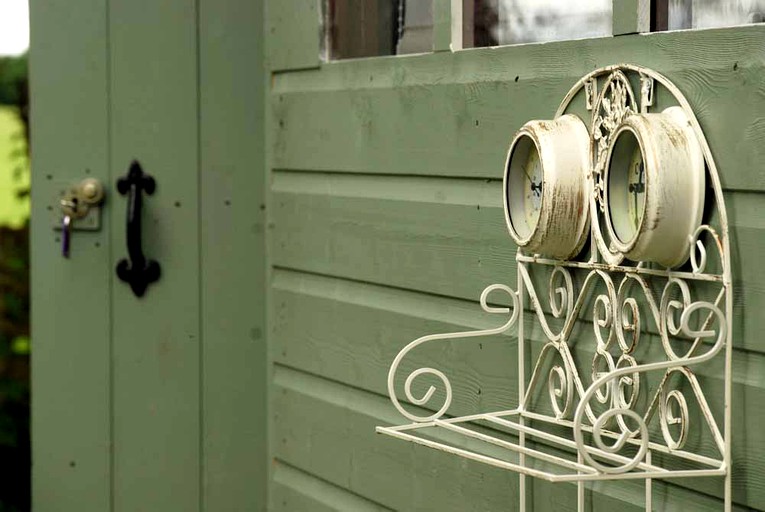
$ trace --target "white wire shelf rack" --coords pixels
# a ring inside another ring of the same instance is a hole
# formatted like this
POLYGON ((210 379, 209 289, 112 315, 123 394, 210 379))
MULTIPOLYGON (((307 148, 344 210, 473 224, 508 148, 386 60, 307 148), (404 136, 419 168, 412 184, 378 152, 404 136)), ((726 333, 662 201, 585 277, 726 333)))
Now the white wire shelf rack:
MULTIPOLYGON (((437 420, 423 423, 413 423, 391 427, 377 427, 377 432, 503 469, 522 473, 551 482, 581 482, 598 480, 645 479, 722 476, 726 474, 724 460, 704 456, 681 450, 670 450, 660 443, 648 443, 644 461, 636 463, 633 468, 623 471, 624 467, 633 464, 634 458, 621 455, 612 451, 591 447, 587 448, 592 457, 599 459, 603 467, 593 467, 578 457, 573 423, 560 421, 548 416, 514 410, 437 420), (672 470, 651 462, 655 454, 662 454, 676 464, 697 469, 672 470), (567 435, 555 434, 541 428, 533 428, 526 424, 532 421, 542 422, 565 428, 567 435), (449 442, 437 439, 432 430, 439 429, 458 436, 449 442), (480 444, 506 451, 500 455, 481 449, 480 444), (504 435, 495 432, 497 428, 504 429, 504 435), (543 449, 531 447, 542 444, 543 449), (471 445, 468 440, 478 441, 471 445)), ((609 432, 602 435, 617 443, 620 436, 609 432)), ((637 453, 640 449, 640 442, 633 439, 628 442, 637 453)), ((585 432, 592 435, 592 427, 584 427, 585 432)))
POLYGON ((639 479, 645 481, 645 510, 652 510, 652 480, 715 476, 724 480, 724 510, 731 510, 731 383, 733 294, 729 232, 723 193, 714 158, 692 109, 679 90, 663 75, 639 66, 621 64, 595 70, 576 82, 556 111, 556 118, 571 112, 590 112, 591 169, 587 177, 589 209, 589 245, 576 259, 557 260, 517 251, 517 289, 500 283, 486 287, 480 297, 480 308, 501 320, 496 328, 421 336, 404 347, 395 358, 388 373, 388 391, 393 405, 409 421, 397 426, 378 426, 378 433, 520 474, 520 510, 526 507, 526 476, 554 482, 577 482, 579 511, 586 510, 584 486, 587 481, 639 479), (707 197, 703 224, 687 239, 688 263, 677 270, 628 259, 613 249, 612 241, 603 229, 605 148, 624 116, 654 109, 655 90, 662 86, 662 100, 682 109, 703 153, 707 197), (517 361, 518 386, 516 408, 455 417, 448 416, 453 396, 451 381, 443 371, 428 365, 399 376, 402 361, 419 346, 454 342, 509 333, 517 340, 517 361), (538 324, 534 341, 526 337, 523 325, 538 324), (582 347, 589 347, 590 361, 583 361, 582 347), (709 387, 711 371, 718 384, 709 387), (546 287, 540 277, 549 278, 546 287), (591 332, 582 331, 583 322, 591 332))

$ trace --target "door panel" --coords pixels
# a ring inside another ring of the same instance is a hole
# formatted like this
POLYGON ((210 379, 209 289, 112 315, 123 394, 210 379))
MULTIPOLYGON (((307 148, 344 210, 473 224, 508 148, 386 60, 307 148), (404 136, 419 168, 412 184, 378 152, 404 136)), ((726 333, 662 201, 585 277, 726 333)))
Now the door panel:
MULTIPOLYGON (((160 281, 149 286, 145 296, 139 301, 125 283, 114 281, 112 341, 114 448, 114 511, 136 511, 149 505, 151 510, 192 512, 200 509, 200 363, 199 191, 198 98, 196 41, 197 15, 194 2, 168 2, 112 0, 110 4, 111 133, 112 139, 111 166, 114 174, 122 174, 135 158, 157 182, 156 193, 144 198, 143 227, 145 254, 161 263, 162 275, 160 281)), ((125 197, 112 197, 111 229, 114 261, 125 257, 125 197)))
POLYGON ((200 231, 202 362, 203 510, 219 512, 259 511, 265 509, 268 466, 266 426, 266 386, 267 380, 265 306, 265 234, 266 230, 263 109, 265 100, 263 64, 263 5, 261 1, 241 0, 201 0, 199 13, 200 91, 200 231))
MULTIPOLYGON (((108 153, 108 55, 104 43, 107 31, 106 1, 86 0, 74 11, 70 1, 31 2, 32 39, 31 66, 32 187, 33 191, 31 252, 32 326, 33 349, 32 368, 33 509, 40 512, 71 510, 98 512, 109 510, 111 471, 110 444, 110 342, 111 292, 113 268, 109 259, 112 244, 107 231, 76 233, 72 240, 70 260, 62 257, 60 235, 52 230, 51 218, 57 209, 61 185, 74 184, 89 175, 110 183, 108 153)), ((109 206, 107 202, 104 214, 108 218, 109 206)))
POLYGON ((124 511, 265 510, 266 497, 266 377, 264 172, 262 2, 245 0, 151 1, 102 0, 82 3, 58 2, 32 5, 34 133, 33 291, 34 325, 34 498, 36 511, 124 511), (116 193, 115 180, 125 174, 133 158, 156 180, 156 192, 143 201, 143 249, 147 256, 160 262, 163 276, 139 299, 115 274, 116 263, 127 255, 125 233, 127 198, 116 193), (59 183, 77 182, 87 175, 101 178, 108 190, 100 232, 73 232, 71 259, 60 258, 60 242, 50 223, 59 183))

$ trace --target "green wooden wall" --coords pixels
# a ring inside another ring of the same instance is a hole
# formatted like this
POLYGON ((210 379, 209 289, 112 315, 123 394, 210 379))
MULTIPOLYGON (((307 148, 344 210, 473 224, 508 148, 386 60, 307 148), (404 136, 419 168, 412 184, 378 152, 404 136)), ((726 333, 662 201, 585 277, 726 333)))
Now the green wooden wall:
MULTIPOLYGON (((386 381, 388 366, 403 345, 422 334, 494 326, 479 310, 476 298, 486 285, 503 281, 515 287, 515 248, 505 229, 501 201, 501 182, 505 152, 511 136, 528 119, 549 118, 571 85, 593 68, 623 62, 648 66, 669 77, 687 96, 706 134, 721 173, 731 225, 735 288, 733 474, 734 498, 737 508, 765 509, 765 432, 762 428, 765 393, 765 349, 760 336, 765 300, 765 275, 760 270, 765 233, 763 164, 765 153, 765 26, 623 37, 326 63, 319 63, 315 1, 267 1, 267 65, 271 74, 267 95, 269 199, 269 340, 272 375, 270 386, 271 509, 276 510, 516 510, 518 476, 375 434, 374 426, 404 423, 387 398, 386 381)), ((418 364, 437 357, 454 381, 468 383, 456 392, 451 412, 465 414, 516 403, 515 339, 491 343, 468 343, 434 355, 412 356, 418 364)), ((658 510, 721 510, 722 479, 654 482, 654 507, 658 510)), ((644 488, 639 482, 607 482, 589 486, 587 500, 593 510, 643 510, 644 488)), ((576 510, 576 486, 532 481, 533 510, 576 510)), ((719 374, 700 377, 713 389, 720 390, 719 374)))

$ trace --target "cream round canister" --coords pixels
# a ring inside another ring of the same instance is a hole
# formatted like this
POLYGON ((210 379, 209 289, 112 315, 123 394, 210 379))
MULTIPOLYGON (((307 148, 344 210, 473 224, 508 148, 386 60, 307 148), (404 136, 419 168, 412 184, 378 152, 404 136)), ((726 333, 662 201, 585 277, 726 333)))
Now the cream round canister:
POLYGON ((634 261, 650 261, 669 268, 676 267, 688 260, 691 236, 701 224, 704 205, 705 173, 703 154, 687 117, 680 107, 671 107, 660 113, 628 115, 615 131, 610 144, 606 160, 604 200, 606 224, 612 244, 611 249, 634 261))
POLYGON ((514 136, 507 154, 503 183, 505 220, 511 237, 525 252, 557 259, 568 259, 578 254, 587 238, 589 221, 588 210, 587 175, 590 167, 589 134, 583 122, 575 115, 565 115, 553 120, 536 120, 527 122, 514 136))

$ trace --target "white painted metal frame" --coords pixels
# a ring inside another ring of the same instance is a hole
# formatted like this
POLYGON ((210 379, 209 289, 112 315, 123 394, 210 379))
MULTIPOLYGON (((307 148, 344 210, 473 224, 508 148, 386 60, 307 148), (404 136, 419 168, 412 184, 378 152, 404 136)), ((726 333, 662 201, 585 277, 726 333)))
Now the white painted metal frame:
POLYGON ((644 67, 622 64, 596 70, 580 79, 564 98, 556 113, 556 117, 578 108, 591 112, 590 133, 592 164, 588 177, 590 212, 590 250, 577 260, 559 261, 517 251, 517 292, 502 284, 489 285, 479 297, 482 310, 506 318, 498 328, 424 336, 408 344, 395 358, 388 374, 388 388, 394 407, 413 423, 392 427, 377 427, 377 432, 520 473, 520 510, 526 509, 526 475, 554 482, 578 482, 578 510, 584 511, 586 480, 645 479, 646 510, 652 510, 652 479, 691 477, 724 477, 725 511, 731 510, 731 419, 732 291, 729 233, 723 193, 714 159, 693 111, 681 92, 665 77, 644 67), (625 115, 650 112, 659 87, 664 87, 663 98, 670 98, 685 111, 703 151, 707 175, 709 221, 689 237, 690 263, 687 269, 669 270, 644 262, 630 262, 614 251, 603 228, 603 179, 606 149, 614 132, 625 115), (447 418, 452 399, 452 385, 442 370, 426 367, 411 372, 402 384, 406 402, 420 408, 405 409, 397 395, 396 376, 400 363, 416 347, 431 342, 489 336, 504 333, 517 324, 519 407, 510 410, 447 418), (578 367, 571 346, 589 343, 585 332, 572 333, 585 304, 591 304, 595 351, 590 374, 578 367), (721 362, 723 384, 722 411, 712 409, 694 369, 714 359, 721 362), (703 425, 714 449, 715 457, 685 446, 691 431, 688 396, 695 398, 703 425), (524 339, 524 313, 537 320, 546 339, 527 381, 526 377, 529 341, 524 339), (641 331, 651 322, 663 353, 660 360, 638 361, 636 357, 641 331), (431 384, 421 396, 412 391, 414 382, 424 376, 441 380, 443 404, 438 409, 430 404, 438 389, 431 384), (532 279, 534 271, 549 272, 549 301, 545 309, 532 279), (638 407, 641 377, 653 373, 657 382, 642 410, 638 407), (547 381, 550 412, 534 410, 538 389, 547 381), (509 297, 511 307, 490 306, 489 295, 500 291, 509 297), (697 287, 712 288, 711 301, 694 298, 697 287), (684 341, 690 348, 678 355, 675 347, 684 341), (548 371, 550 354, 561 360, 548 371), (641 310, 648 310, 647 321, 641 319, 641 310), (530 311, 523 309, 528 296, 530 311), (656 282, 664 288, 657 294, 656 282), (639 96, 632 90, 638 84, 639 96))

